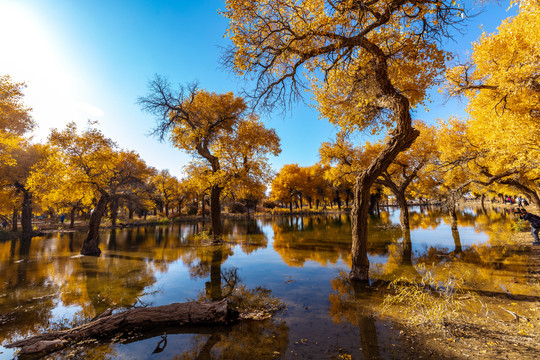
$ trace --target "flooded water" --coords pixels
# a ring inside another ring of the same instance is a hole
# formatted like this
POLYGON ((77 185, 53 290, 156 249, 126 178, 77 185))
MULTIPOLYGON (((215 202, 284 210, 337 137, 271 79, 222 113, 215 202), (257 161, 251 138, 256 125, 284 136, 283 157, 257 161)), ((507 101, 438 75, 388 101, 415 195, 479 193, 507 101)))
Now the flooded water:
MULTIPOLYGON (((40 332, 67 328, 87 322, 109 308, 168 304, 203 297, 226 285, 226 274, 235 274, 246 288, 265 287, 285 305, 286 309, 270 319, 259 321, 245 321, 231 326, 182 329, 167 329, 167 345, 163 351, 152 354, 165 329, 155 329, 154 333, 133 336, 123 343, 91 343, 52 354, 48 358, 173 359, 348 359, 398 359, 402 346, 392 325, 371 315, 366 305, 381 301, 376 292, 355 293, 343 278, 350 268, 350 221, 347 215, 284 217, 224 221, 225 240, 223 246, 212 246, 195 235, 204 228, 201 222, 103 231, 101 238, 102 257, 77 257, 85 234, 79 233, 52 234, 27 241, 11 241, 0 243, 0 337, 2 345, 40 332)), ((458 215, 458 230, 453 232, 446 216, 435 210, 411 208, 411 240, 404 240, 399 226, 399 211, 392 209, 370 219, 369 255, 372 279, 389 279, 419 263, 440 264, 452 262, 471 273, 469 283, 481 290, 497 292, 527 293, 516 279, 526 276, 527 258, 518 252, 502 251, 502 245, 507 243, 514 218, 503 213, 465 208, 458 215)), ((13 359, 14 351, 0 346, 0 359, 13 359)))

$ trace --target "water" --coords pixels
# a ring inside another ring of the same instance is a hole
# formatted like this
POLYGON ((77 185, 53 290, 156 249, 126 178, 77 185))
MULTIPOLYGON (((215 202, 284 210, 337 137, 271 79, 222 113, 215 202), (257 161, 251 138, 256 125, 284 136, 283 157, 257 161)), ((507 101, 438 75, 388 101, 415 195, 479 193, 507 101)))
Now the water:
MULTIPOLYGON (((203 227, 203 223, 181 223, 172 225, 103 231, 101 237, 102 257, 77 257, 84 237, 82 233, 51 234, 26 241, 11 241, 0 243, 0 338, 3 344, 47 330, 63 329, 84 323, 113 306, 123 307, 167 304, 195 299, 211 293, 214 285, 225 286, 220 276, 236 272, 245 288, 265 287, 286 306, 286 310, 265 321, 247 321, 228 327, 180 329, 168 329, 167 344, 163 352, 152 354, 164 330, 129 338, 125 343, 93 343, 52 354, 48 358, 175 359, 237 359, 314 358, 343 359, 350 355, 353 359, 397 358, 404 347, 391 323, 372 316, 372 305, 381 301, 380 295, 373 291, 355 292, 347 283, 344 276, 350 268, 350 221, 347 215, 279 217, 250 220, 224 220, 225 237, 223 246, 213 246, 195 236, 203 227)), ((472 271, 471 283, 486 291, 527 293, 515 279, 526 275, 526 256, 498 250, 508 241, 512 217, 493 211, 486 213, 469 207, 458 214, 458 233, 452 231, 446 217, 436 210, 411 208, 411 242, 404 241, 398 225, 400 212, 392 209, 370 219, 369 255, 372 279, 390 279, 416 263, 442 264, 452 262, 472 271)), ((0 359, 12 359, 14 351, 0 346, 0 359)))

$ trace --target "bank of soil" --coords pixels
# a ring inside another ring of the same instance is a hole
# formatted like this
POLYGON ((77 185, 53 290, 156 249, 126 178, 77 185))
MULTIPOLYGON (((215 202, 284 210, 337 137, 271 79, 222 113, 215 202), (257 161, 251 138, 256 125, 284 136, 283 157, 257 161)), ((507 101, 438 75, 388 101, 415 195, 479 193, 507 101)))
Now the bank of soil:
POLYGON ((429 324, 417 326, 411 326, 398 320, 401 330, 400 335, 404 345, 403 359, 509 359, 524 360, 540 358, 540 246, 532 246, 532 235, 528 232, 521 232, 514 235, 510 242, 514 246, 520 247, 520 250, 530 251, 530 260, 526 266, 528 274, 525 278, 527 283, 531 290, 528 295, 513 295, 509 293, 491 294, 480 294, 480 300, 484 305, 481 311, 469 313, 465 316, 448 322, 440 330, 429 324))

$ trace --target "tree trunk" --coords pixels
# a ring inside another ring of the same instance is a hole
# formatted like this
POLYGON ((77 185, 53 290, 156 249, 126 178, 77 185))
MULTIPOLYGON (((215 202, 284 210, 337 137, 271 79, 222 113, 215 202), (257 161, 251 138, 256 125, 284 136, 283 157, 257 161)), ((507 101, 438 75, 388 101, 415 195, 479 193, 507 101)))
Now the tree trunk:
POLYGON ((13 209, 12 218, 12 231, 14 232, 18 231, 18 209, 16 208, 13 209))
POLYGON ((371 49, 376 56, 371 62, 370 77, 373 81, 373 91, 377 93, 377 101, 381 108, 387 108, 393 112, 392 120, 396 126, 389 132, 391 136, 381 151, 366 169, 357 176, 355 183, 353 208, 351 213, 352 227, 352 266, 349 279, 364 282, 369 281, 369 263, 367 255, 367 240, 368 236, 367 221, 370 198, 370 189, 374 182, 388 167, 394 160, 399 153, 409 148, 419 135, 419 131, 413 128, 408 99, 397 91, 393 86, 387 71, 388 67, 385 56, 380 49, 375 46, 371 49))
POLYGON ((222 188, 218 186, 214 186, 211 188, 210 209, 212 228, 212 234, 214 240, 220 240, 222 235, 221 211, 220 198, 222 188))
POLYGON ((69 228, 72 229, 74 228, 74 224, 76 208, 77 207, 73 206, 70 212, 70 224, 69 228))
POLYGON ((221 267, 223 260, 223 250, 221 246, 216 246, 212 253, 212 260, 210 268, 210 281, 207 285, 207 292, 210 297, 211 301, 218 301, 223 299, 221 284, 221 267))
POLYGON ((289 202, 290 213, 294 212, 293 211, 292 204, 293 204, 292 199, 290 203, 289 202))
POLYGON ((363 172, 357 176, 354 191, 354 201, 351 213, 352 243, 351 250, 352 262, 351 271, 349 275, 351 280, 365 282, 369 282, 369 261, 367 255, 367 237, 368 233, 367 222, 370 203, 370 178, 366 176, 367 172, 363 172))
POLYGON ((402 229, 403 233, 404 232, 410 229, 409 214, 406 197, 405 196, 404 192, 398 190, 395 194, 398 205, 400 209, 400 225, 402 229))
POLYGON ((162 306, 132 309, 118 313, 112 315, 112 308, 88 323, 71 329, 38 335, 6 345, 7 348, 20 347, 19 355, 42 355, 63 349, 73 342, 88 339, 95 339, 112 338, 119 333, 136 330, 140 331, 154 329, 158 327, 175 326, 188 326, 225 324, 237 319, 237 314, 228 308, 226 299, 218 302, 202 303, 196 302, 178 303, 162 306))
POLYGON ((403 230, 403 245, 401 263, 399 264, 410 266, 412 266, 412 247, 411 234, 410 229, 405 229, 407 230, 403 230))
POLYGON ((31 236, 33 230, 32 229, 32 196, 29 190, 25 189, 23 191, 23 199, 21 215, 21 220, 22 236, 27 237, 31 236))
POLYGON ((201 200, 202 208, 202 216, 204 220, 205 217, 205 197, 203 193, 202 198, 202 202, 201 200))
POLYGON ((101 220, 107 209, 107 206, 110 200, 109 196, 105 194, 102 194, 95 209, 91 213, 89 224, 89 228, 87 236, 83 243, 83 245, 80 253, 83 255, 92 256, 100 256, 101 252, 99 248, 99 229, 101 222, 101 220))
POLYGON ((540 210, 540 191, 530 187, 523 184, 519 181, 514 179, 504 179, 499 181, 500 184, 510 185, 523 193, 529 200, 531 204, 540 210))
POLYGON ((169 203, 166 203, 165 206, 165 214, 167 218, 169 215, 169 203))

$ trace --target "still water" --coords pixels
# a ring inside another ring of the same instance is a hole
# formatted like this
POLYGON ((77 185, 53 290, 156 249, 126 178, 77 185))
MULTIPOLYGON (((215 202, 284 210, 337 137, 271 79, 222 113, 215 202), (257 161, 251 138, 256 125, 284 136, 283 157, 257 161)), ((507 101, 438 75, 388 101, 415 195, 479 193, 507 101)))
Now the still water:
MULTIPOLYGON (((77 256, 84 237, 82 233, 50 234, 23 242, 19 240, 0 243, 0 339, 2 345, 43 331, 63 329, 84 323, 111 307, 154 306, 196 299, 208 292, 212 285, 225 283, 220 277, 234 272, 246 288, 265 287, 287 307, 269 320, 247 321, 228 327, 167 329, 167 345, 163 351, 152 354, 165 329, 141 336, 135 335, 122 343, 91 343, 52 354, 48 358, 175 359, 321 359, 352 359, 398 358, 402 345, 392 324, 373 316, 360 305, 348 305, 351 293, 342 277, 350 268, 350 221, 347 215, 323 216, 294 216, 224 221, 225 240, 223 246, 212 246, 195 235, 203 229, 203 223, 189 223, 103 231, 101 237, 102 257, 94 258, 77 256)), ((435 209, 411 208, 411 241, 404 241, 399 226, 399 211, 392 209, 370 219, 369 255, 372 279, 390 279, 404 269, 419 263, 461 262, 474 272, 469 282, 482 290, 521 292, 515 279, 525 275, 526 269, 518 254, 500 251, 501 245, 507 243, 514 217, 499 212, 465 208, 458 213, 458 231, 452 231, 446 216, 435 209)), ((13 359, 14 351, 0 346, 0 359, 13 359)), ((365 293, 365 302, 380 301, 375 294, 365 293)))

